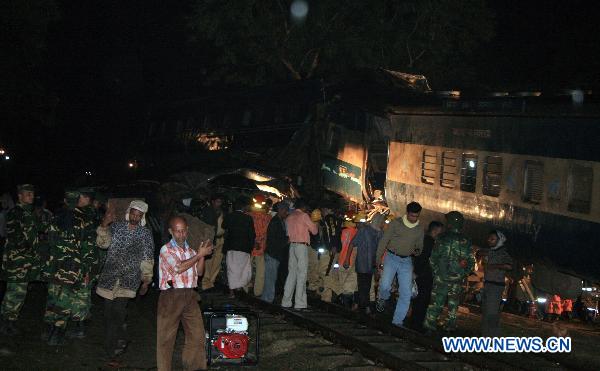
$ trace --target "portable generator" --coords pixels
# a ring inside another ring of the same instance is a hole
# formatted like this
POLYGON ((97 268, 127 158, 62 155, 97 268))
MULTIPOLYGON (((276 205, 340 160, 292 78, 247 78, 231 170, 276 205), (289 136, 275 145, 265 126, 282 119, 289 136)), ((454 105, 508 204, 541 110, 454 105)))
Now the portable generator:
POLYGON ((233 307, 215 310, 210 309, 205 311, 203 315, 206 323, 206 349, 207 359, 209 364, 221 364, 254 365, 258 364, 259 344, 259 318, 257 314, 245 308, 238 308, 233 307))

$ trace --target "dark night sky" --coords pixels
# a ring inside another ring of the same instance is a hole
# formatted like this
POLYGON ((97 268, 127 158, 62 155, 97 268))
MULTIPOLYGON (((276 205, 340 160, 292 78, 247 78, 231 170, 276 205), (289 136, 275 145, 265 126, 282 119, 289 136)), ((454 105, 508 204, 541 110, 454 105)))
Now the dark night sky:
POLYGON ((600 14, 590 1, 527 1, 510 0, 489 2, 495 11, 497 21, 496 36, 489 44, 482 47, 482 59, 486 63, 481 67, 481 76, 489 79, 489 85, 540 88, 550 87, 573 88, 584 85, 597 86, 600 79, 600 63, 597 59, 600 55, 600 25, 597 19, 600 14))
MULTIPOLYGON (((194 96, 202 85, 204 67, 210 64, 212 50, 197 44, 190 44, 185 18, 190 12, 190 1, 172 2, 149 1, 145 2, 97 2, 85 1, 60 1, 61 20, 49 28, 46 57, 39 68, 39 79, 59 101, 52 125, 32 124, 26 137, 19 122, 6 121, 2 124, 0 141, 12 140, 14 157, 20 157, 21 171, 6 180, 7 168, 2 168, 5 185, 16 182, 58 178, 63 182, 71 182, 74 174, 82 174, 86 168, 94 169, 99 173, 119 175, 114 169, 124 165, 131 153, 131 144, 137 141, 150 108, 158 102, 194 96)), ((476 68, 481 85, 501 89, 513 89, 597 86, 600 79, 600 53, 598 11, 594 10, 591 2, 579 1, 564 2, 507 0, 488 2, 496 14, 496 36, 478 50, 476 68)))

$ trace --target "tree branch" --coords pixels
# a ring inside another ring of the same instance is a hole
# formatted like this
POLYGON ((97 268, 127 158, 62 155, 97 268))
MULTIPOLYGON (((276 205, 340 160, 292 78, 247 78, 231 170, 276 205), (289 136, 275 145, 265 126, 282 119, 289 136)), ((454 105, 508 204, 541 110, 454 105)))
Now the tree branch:
POLYGON ((320 54, 319 51, 317 51, 314 56, 313 61, 311 65, 311 67, 307 74, 306 78, 309 79, 311 78, 319 63, 319 58, 320 54))
MULTIPOLYGON (((412 54, 410 48, 410 42, 412 37, 416 32, 422 19, 425 15, 425 13, 424 13, 416 17, 415 23, 411 31, 407 36, 406 41, 406 47, 408 55, 409 61, 408 66, 413 68, 414 62, 423 55, 424 51, 424 50, 418 55, 416 59, 413 59, 412 54)), ((415 7, 413 9, 416 11, 415 7)))
POLYGON ((290 33, 290 29, 289 29, 287 20, 286 15, 287 14, 283 7, 283 6, 280 0, 277 0, 278 4, 281 11, 281 13, 283 20, 284 27, 286 35, 289 35, 290 33))
POLYGON ((283 63, 290 72, 291 73, 293 78, 297 80, 302 80, 301 74, 297 71, 287 59, 283 57, 280 57, 281 62, 283 63))

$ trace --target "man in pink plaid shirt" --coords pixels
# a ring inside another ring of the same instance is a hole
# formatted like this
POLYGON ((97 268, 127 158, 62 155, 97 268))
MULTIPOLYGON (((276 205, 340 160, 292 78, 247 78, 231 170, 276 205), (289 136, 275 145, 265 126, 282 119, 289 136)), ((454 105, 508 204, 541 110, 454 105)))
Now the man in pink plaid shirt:
POLYGON ((169 223, 169 229, 172 239, 161 248, 159 260, 159 287, 161 291, 158 303, 157 316, 157 367, 159 371, 166 370, 170 371, 172 367, 172 355, 178 328, 181 322, 185 335, 185 343, 182 354, 184 370, 206 369, 205 336, 202 315, 198 302, 199 298, 196 291, 198 276, 202 276, 204 269, 204 258, 212 253, 213 247, 211 241, 204 241, 198 246, 189 246, 187 242, 188 227, 184 217, 172 217, 169 223))

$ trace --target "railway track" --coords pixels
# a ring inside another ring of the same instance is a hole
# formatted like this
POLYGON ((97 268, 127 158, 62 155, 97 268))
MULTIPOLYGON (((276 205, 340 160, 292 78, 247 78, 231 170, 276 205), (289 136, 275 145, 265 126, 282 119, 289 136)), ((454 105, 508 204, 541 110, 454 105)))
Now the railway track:
MULTIPOLYGON (((234 300, 219 292, 202 293, 202 309, 232 307, 251 309, 260 316, 260 344, 258 370, 332 370, 355 371, 384 371, 392 369, 376 362, 361 353, 330 340, 319 331, 312 331, 305 326, 298 325, 282 312, 272 311, 268 304, 264 306, 258 305, 256 300, 252 300, 247 296, 239 296, 234 300)), ((240 366, 222 365, 211 365, 211 369, 249 369, 240 366)))
MULTIPOLYGON (((369 370, 379 369, 406 370, 475 370, 562 369, 554 364, 542 359, 534 359, 525 364, 520 358, 505 361, 503 355, 490 357, 490 354, 447 354, 441 351, 439 339, 426 337, 416 332, 398 328, 377 318, 360 316, 339 306, 313 299, 309 300, 312 309, 305 311, 298 311, 267 303, 247 294, 241 294, 236 297, 237 302, 259 313, 261 320, 261 337, 294 339, 302 343, 303 352, 318 355, 319 363, 318 369, 369 370)), ((262 370, 264 363, 260 361, 259 365, 262 370)))

